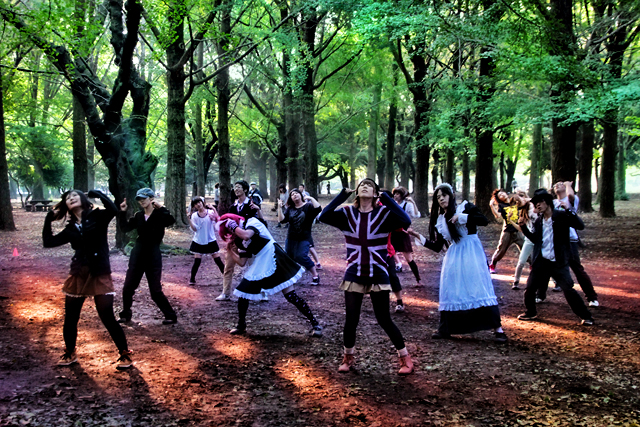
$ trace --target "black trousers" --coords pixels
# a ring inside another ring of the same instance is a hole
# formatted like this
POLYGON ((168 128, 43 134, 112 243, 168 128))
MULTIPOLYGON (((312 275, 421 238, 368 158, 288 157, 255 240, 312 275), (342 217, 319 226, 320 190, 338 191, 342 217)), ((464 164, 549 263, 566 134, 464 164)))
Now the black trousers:
POLYGON ((162 258, 159 246, 148 247, 144 247, 136 245, 132 251, 130 258, 123 289, 123 311, 120 317, 131 317, 131 309, 135 292, 139 286, 143 275, 146 276, 149 287, 151 297, 162 312, 166 319, 175 319, 178 317, 162 290, 161 278, 162 272, 162 258))
MULTIPOLYGON (((396 349, 400 350, 405 347, 403 336, 391 318, 389 310, 390 291, 381 291, 379 292, 371 292, 370 295, 375 316, 378 323, 388 335, 396 349)), ((343 331, 344 347, 351 348, 355 346, 357 327, 360 319, 361 307, 364 297, 363 293, 345 291, 346 317, 345 323, 343 331)))
POLYGON ((582 319, 592 319, 591 313, 578 293, 573 287, 573 281, 571 277, 568 264, 564 265, 559 265, 555 262, 546 259, 541 256, 538 256, 531 268, 531 272, 529 276, 524 294, 524 300, 527 316, 533 316, 537 314, 537 309, 535 300, 537 291, 543 287, 547 287, 549 279, 553 277, 562 290, 567 301, 573 312, 582 319))
MULTIPOLYGON (((591 280, 581 263, 579 251, 579 242, 570 242, 570 253, 569 266, 575 275, 578 282, 586 297, 587 301, 594 301, 598 299, 598 297, 591 280)), ((548 284, 541 287, 537 292, 538 298, 545 300, 548 287, 548 284)))

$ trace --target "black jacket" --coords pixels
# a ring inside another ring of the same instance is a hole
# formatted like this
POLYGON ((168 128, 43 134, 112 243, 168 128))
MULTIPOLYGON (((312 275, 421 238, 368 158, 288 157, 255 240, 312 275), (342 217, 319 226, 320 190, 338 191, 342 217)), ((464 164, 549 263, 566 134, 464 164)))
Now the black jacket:
POLYGON ((137 230, 138 234, 136 242, 136 246, 148 247, 161 245, 165 232, 165 227, 172 226, 175 222, 175 218, 172 216, 167 208, 164 206, 153 210, 147 221, 144 217, 144 211, 138 211, 131 219, 127 220, 127 212, 120 211, 119 222, 122 231, 127 232, 137 230))
MULTIPOLYGON (((466 227, 469 235, 477 234, 477 226, 485 226, 488 224, 488 220, 484 214, 473 204, 468 201, 463 212, 463 213, 468 215, 467 220, 466 227)), ((434 242, 427 240, 424 245, 426 247, 436 252, 440 252, 445 244, 446 243, 444 238, 436 229, 436 241, 434 242)))
MULTIPOLYGON (((553 242, 556 262, 561 266, 567 265, 570 258, 570 233, 569 228, 572 227, 578 230, 584 230, 584 223, 576 213, 572 210, 560 210, 554 209, 552 214, 553 242)), ((532 255, 532 265, 541 253, 542 246, 543 226, 543 222, 544 215, 539 215, 538 219, 534 222, 534 231, 530 232, 527 226, 521 227, 524 235, 534 243, 534 249, 532 255)))
POLYGON ((50 211, 46 216, 42 234, 44 248, 55 247, 70 243, 75 252, 70 265, 70 274, 75 275, 79 274, 83 266, 88 266, 91 276, 97 276, 111 273, 109 257, 109 252, 107 231, 109 223, 115 216, 118 210, 115 204, 105 195, 98 191, 92 190, 89 194, 100 198, 105 208, 92 210, 82 216, 81 229, 76 226, 74 219, 70 220, 64 229, 54 236, 51 229, 54 213, 50 211))

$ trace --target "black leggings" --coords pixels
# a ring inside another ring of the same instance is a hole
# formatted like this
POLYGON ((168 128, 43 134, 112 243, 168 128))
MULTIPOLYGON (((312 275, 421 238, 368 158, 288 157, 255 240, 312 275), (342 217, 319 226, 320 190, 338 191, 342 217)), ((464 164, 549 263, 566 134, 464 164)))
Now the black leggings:
MULTIPOLYGON (((381 291, 379 292, 371 292, 370 295, 376 319, 378 323, 388 335, 396 349, 399 350, 405 347, 403 336, 391 318, 389 310, 390 291, 381 291)), ((345 291, 346 317, 343 335, 345 348, 354 348, 356 339, 356 331, 359 321, 364 294, 356 292, 345 291)))
MULTIPOLYGON (((120 324, 116 321, 113 310, 114 295, 96 295, 94 298, 95 304, 99 317, 109 333, 120 352, 127 351, 128 347, 126 337, 120 324)), ((65 317, 63 329, 63 334, 66 350, 70 352, 74 350, 76 346, 77 332, 77 327, 79 320, 82 307, 86 297, 76 297, 66 296, 65 301, 65 317)))

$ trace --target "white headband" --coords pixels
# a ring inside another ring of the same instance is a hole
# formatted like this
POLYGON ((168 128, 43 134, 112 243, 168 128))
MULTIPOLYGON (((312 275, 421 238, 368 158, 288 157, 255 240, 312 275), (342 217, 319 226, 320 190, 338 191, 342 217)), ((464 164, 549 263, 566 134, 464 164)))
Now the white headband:
POLYGON ((445 187, 449 189, 452 194, 455 194, 455 192, 451 185, 447 183, 443 183, 439 185, 434 189, 434 195, 436 194, 438 190, 445 187))

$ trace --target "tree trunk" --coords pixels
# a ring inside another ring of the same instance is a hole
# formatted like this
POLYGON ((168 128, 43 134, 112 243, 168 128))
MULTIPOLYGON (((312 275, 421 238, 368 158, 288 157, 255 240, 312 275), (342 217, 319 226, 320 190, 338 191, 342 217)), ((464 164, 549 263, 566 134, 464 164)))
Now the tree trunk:
POLYGON ((95 168, 94 164, 95 158, 95 146, 93 141, 93 137, 89 133, 89 138, 87 141, 87 178, 88 188, 91 189, 95 188, 95 168))
POLYGON ((180 61, 184 53, 184 15, 182 10, 185 6, 183 0, 173 0, 169 5, 168 18, 173 34, 172 40, 166 49, 168 67, 175 67, 167 72, 167 163, 165 191, 165 205, 176 219, 175 226, 186 227, 188 223, 185 206, 187 196, 186 191, 186 176, 185 127, 185 117, 184 84, 186 76, 183 67, 176 66, 180 61))
MULTIPOLYGON (((228 123, 229 117, 230 92, 229 81, 229 69, 227 68, 219 73, 216 77, 216 86, 218 98, 217 103, 218 108, 217 121, 218 144, 219 148, 218 156, 219 166, 220 199, 219 210, 221 214, 227 213, 232 203, 232 198, 233 194, 231 186, 230 159, 230 143, 228 123)), ((222 14, 220 24, 220 33, 224 35, 230 34, 231 30, 231 4, 229 0, 225 0, 222 5, 222 14)), ((223 37, 217 44, 217 51, 218 55, 222 55, 226 52, 229 41, 223 37)), ((225 64, 219 64, 220 67, 225 64)))
POLYGON ((465 147, 463 152, 462 159, 462 200, 470 200, 470 163, 469 154, 465 147))
MULTIPOLYGON (((197 195, 204 197, 206 192, 205 185, 205 177, 203 128, 202 99, 198 98, 191 101, 195 103, 193 107, 194 121, 194 135, 195 151, 196 177, 197 195)), ((202 69, 204 62, 204 44, 200 43, 197 48, 197 68, 202 69)), ((200 72, 198 77, 202 79, 202 75, 200 72)))
POLYGON ((433 162, 433 166, 431 172, 432 186, 432 188, 434 191, 438 184, 438 180, 440 161, 440 155, 438 150, 434 150, 432 154, 433 162))
POLYGON ((616 188, 615 177, 617 149, 618 149, 617 138, 618 128, 617 115, 611 114, 602 121, 603 133, 603 145, 601 171, 601 185, 598 190, 600 205, 600 215, 604 218, 615 217, 615 192, 616 188))
POLYGON ((534 124, 530 154, 530 161, 531 165, 530 168, 529 191, 529 196, 532 197, 534 192, 539 187, 540 175, 540 157, 542 141, 542 123, 534 124))
POLYGON ((393 85, 389 108, 389 120, 386 141, 385 164, 385 179, 384 186, 389 190, 393 189, 395 185, 394 172, 394 158, 396 130, 397 126, 396 122, 398 109, 397 104, 397 98, 395 94, 395 88, 398 83, 398 67, 396 63, 392 63, 393 85))
POLYGON ((88 171, 87 148, 86 133, 84 113, 81 104, 74 95, 73 100, 73 164, 74 170, 73 175, 74 179, 73 188, 84 191, 88 191, 88 171))
POLYGON ((301 87, 302 94, 301 101, 301 108, 303 132, 305 143, 306 166, 305 171, 306 176, 305 181, 307 190, 313 198, 317 197, 318 179, 318 162, 317 139, 315 124, 314 81, 314 71, 313 67, 314 59, 312 56, 315 51, 315 46, 316 32, 320 21, 317 13, 314 11, 304 16, 302 24, 302 41, 304 45, 304 49, 302 49, 303 69, 304 76, 301 87))
POLYGON ((446 164, 444 177, 444 181, 450 183, 456 191, 455 167, 455 155, 452 149, 446 149, 446 164))
POLYGON ((558 123, 565 119, 554 118, 552 121, 551 162, 552 176, 552 183, 559 181, 570 181, 575 182, 576 172, 576 148, 577 130, 578 126, 575 124, 560 126, 558 123))
POLYGON ((274 156, 268 155, 269 180, 269 201, 273 203, 277 202, 278 194, 278 187, 279 183, 278 178, 278 172, 277 161, 274 156))
POLYGON ((593 159, 594 138, 595 132, 593 119, 582 124, 582 139, 579 159, 578 172, 579 179, 578 186, 579 208, 580 212, 593 212, 592 201, 592 188, 591 183, 593 159))
MULTIPOLYGON (((373 104, 370 110, 369 117, 368 149, 367 166, 367 177, 375 180, 377 168, 377 153, 378 137, 379 115, 379 107, 381 95, 382 85, 381 83, 376 83, 373 88, 373 104)), ((384 185, 381 181, 379 185, 384 185)))
POLYGON ((7 159, 6 156, 6 137, 4 116, 3 93, 3 75, 1 67, 0 70, 0 230, 9 231, 15 231, 16 229, 12 211, 7 159))
POLYGON ((355 189, 357 184, 356 181, 355 165, 356 155, 356 141, 352 133, 349 135, 350 147, 349 166, 350 170, 349 179, 349 188, 355 189))
POLYGON ((266 200, 269 198, 269 189, 267 177, 267 167, 269 159, 271 156, 268 151, 265 151, 260 153, 258 160, 257 170, 258 174, 258 187, 260 190, 263 198, 266 200))
POLYGON ((617 166, 616 173, 616 200, 630 200, 626 192, 626 155, 625 142, 623 138, 619 136, 620 141, 619 145, 617 166))

